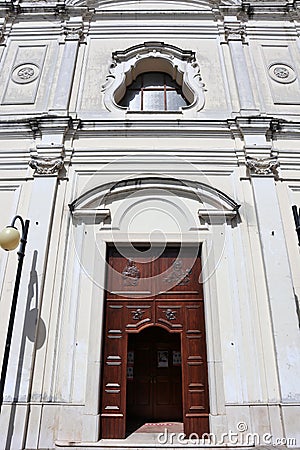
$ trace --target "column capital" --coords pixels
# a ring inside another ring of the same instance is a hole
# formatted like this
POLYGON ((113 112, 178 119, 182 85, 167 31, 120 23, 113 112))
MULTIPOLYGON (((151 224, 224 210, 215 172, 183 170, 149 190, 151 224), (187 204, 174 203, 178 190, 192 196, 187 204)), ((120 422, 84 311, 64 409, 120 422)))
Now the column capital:
POLYGON ((273 175, 275 179, 278 178, 278 174, 277 169, 279 166, 279 162, 277 156, 266 157, 264 158, 259 158, 248 156, 246 156, 246 165, 249 170, 251 175, 254 176, 266 176, 273 175))
POLYGON ((0 45, 6 45, 7 38, 10 32, 12 25, 13 22, 17 14, 9 10, 7 14, 4 17, 0 18, 0 45))
POLYGON ((65 42, 68 41, 76 41, 80 42, 83 40, 84 36, 84 27, 83 23, 79 23, 75 24, 68 23, 64 26, 63 33, 65 38, 65 42))
POLYGON ((5 26, 3 23, 2 27, 0 23, 0 44, 2 44, 4 40, 4 32, 5 26))
POLYGON ((239 41, 243 43, 245 42, 246 36, 246 27, 245 25, 240 23, 241 22, 225 22, 224 24, 225 40, 228 44, 229 41, 239 41))
POLYGON ((51 145, 40 144, 35 146, 37 148, 32 149, 31 158, 29 162, 29 166, 34 170, 34 176, 58 176, 61 169, 63 168, 64 164, 65 153, 64 146, 59 144, 51 145))
POLYGON ((32 156, 29 162, 29 166, 33 169, 35 170, 34 175, 41 176, 49 176, 58 175, 59 171, 61 170, 63 166, 64 160, 62 156, 58 157, 48 157, 36 156, 32 156))

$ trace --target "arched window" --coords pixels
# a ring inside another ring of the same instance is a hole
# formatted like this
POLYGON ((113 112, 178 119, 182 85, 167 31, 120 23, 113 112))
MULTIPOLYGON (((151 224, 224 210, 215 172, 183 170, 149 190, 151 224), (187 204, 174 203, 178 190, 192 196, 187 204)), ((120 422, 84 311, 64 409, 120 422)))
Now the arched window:
MULTIPOLYGON (((102 85, 103 99, 104 104, 108 111, 116 111, 125 114, 138 111, 151 112, 172 111, 184 117, 194 117, 205 105, 204 85, 201 79, 200 68, 196 60, 195 53, 189 50, 183 50, 177 47, 161 42, 155 42, 151 41, 131 47, 125 50, 117 51, 112 54, 112 62, 104 84, 102 85)), ((135 117, 131 113, 130 117, 135 117)))
POLYGON ((119 105, 127 108, 132 111, 177 111, 182 107, 187 106, 190 104, 184 96, 181 87, 167 73, 159 72, 147 72, 139 75, 127 88, 124 97, 119 101, 119 105))

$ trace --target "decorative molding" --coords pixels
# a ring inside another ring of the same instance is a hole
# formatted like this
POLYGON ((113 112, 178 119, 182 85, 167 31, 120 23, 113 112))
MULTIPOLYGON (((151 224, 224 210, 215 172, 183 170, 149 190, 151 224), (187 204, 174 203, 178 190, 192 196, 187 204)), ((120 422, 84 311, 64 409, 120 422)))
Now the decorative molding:
POLYGON ((251 174, 254 175, 260 176, 273 175, 277 177, 278 176, 277 169, 279 166, 279 162, 277 157, 257 158, 249 156, 246 156, 246 165, 249 169, 251 174))
POLYGON ((56 158, 44 157, 36 156, 32 156, 31 160, 29 162, 29 166, 33 169, 35 170, 35 175, 52 175, 56 174, 60 171, 63 166, 63 159, 62 157, 56 158))
POLYGON ((122 273, 123 284, 126 286, 137 286, 140 278, 140 272, 133 261, 128 259, 127 264, 122 273))
POLYGON ((181 259, 177 258, 174 262, 172 266, 172 272, 165 279, 166 282, 171 283, 176 283, 176 285, 187 285, 190 281, 190 277, 188 276, 192 273, 192 269, 183 269, 183 263, 181 259))
POLYGON ((197 62, 193 51, 183 50, 177 47, 161 42, 146 42, 143 44, 131 47, 124 51, 117 51, 112 54, 113 61, 111 65, 105 82, 102 87, 102 91, 104 94, 104 104, 109 111, 116 109, 124 112, 128 109, 117 105, 118 101, 122 98, 125 93, 126 89, 139 74, 150 70, 155 71, 162 71, 168 73, 182 88, 184 95, 192 103, 187 107, 183 107, 183 111, 194 107, 199 112, 204 106, 205 101, 204 94, 204 85, 201 78, 200 68, 197 62))
POLYGON ((83 209, 72 211, 74 217, 98 217, 104 219, 111 216, 111 212, 110 209, 104 208, 98 208, 100 209, 94 208, 96 209, 83 209))
POLYGON ((222 210, 204 209, 199 209, 198 212, 198 216, 206 220, 210 218, 219 217, 224 217, 230 219, 231 219, 235 218, 238 214, 238 209, 228 210, 222 210))

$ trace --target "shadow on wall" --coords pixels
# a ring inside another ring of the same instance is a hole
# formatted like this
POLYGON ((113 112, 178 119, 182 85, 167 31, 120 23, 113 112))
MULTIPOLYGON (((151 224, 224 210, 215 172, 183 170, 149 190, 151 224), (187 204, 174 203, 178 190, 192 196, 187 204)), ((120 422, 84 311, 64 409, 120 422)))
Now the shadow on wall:
MULTIPOLYGON (((33 254, 32 262, 29 281, 27 295, 25 317, 22 335, 17 372, 16 383, 13 397, 13 401, 9 420, 8 431, 5 448, 7 450, 11 449, 12 439, 14 433, 16 410, 16 405, 19 397, 22 375, 22 371, 26 345, 26 338, 28 338, 30 342, 35 343, 35 348, 33 351, 31 365, 31 370, 34 366, 35 356, 35 351, 42 347, 46 338, 46 327, 44 322, 39 316, 38 302, 39 298, 39 291, 38 276, 36 268, 38 255, 36 249, 33 254)), ((30 412, 30 405, 27 404, 27 408, 24 429, 22 448, 25 448, 26 438, 26 430, 30 412)), ((31 384, 32 380, 30 378, 26 401, 30 401, 31 391, 31 384)))
POLYGON ((46 337, 46 327, 44 321, 39 317, 38 300, 38 278, 36 268, 37 255, 37 251, 34 251, 29 283, 28 290, 26 310, 24 328, 24 335, 28 338, 30 342, 35 342, 35 346, 36 350, 40 349, 43 345, 45 341, 46 337), (34 307, 30 308, 32 303, 34 303, 34 307))

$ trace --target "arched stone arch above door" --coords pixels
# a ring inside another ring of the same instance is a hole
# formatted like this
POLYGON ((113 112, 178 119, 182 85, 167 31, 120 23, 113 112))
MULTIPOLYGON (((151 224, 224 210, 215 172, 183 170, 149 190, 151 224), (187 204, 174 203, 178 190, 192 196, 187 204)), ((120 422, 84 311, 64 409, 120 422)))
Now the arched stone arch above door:
POLYGON ((132 219, 134 215, 136 221, 142 220, 145 225, 153 221, 153 210, 160 210, 161 218, 164 216, 166 228, 170 231, 171 224, 170 217, 182 217, 181 225, 186 232, 198 224, 194 221, 199 218, 206 222, 212 222, 216 219, 223 222, 237 217, 240 205, 233 199, 225 193, 207 184, 188 180, 154 176, 144 176, 100 185, 84 192, 68 206, 74 217, 80 218, 89 217, 99 218, 103 220, 108 219, 113 228, 121 230, 128 217, 132 219), (190 221, 192 213, 193 218, 192 222, 190 221))
POLYGON ((241 0, 167 0, 144 0, 142 5, 140 1, 124 0, 66 0, 65 5, 71 7, 83 7, 96 8, 100 10, 119 11, 137 10, 158 11, 163 11, 170 10, 174 11, 190 9, 188 10, 207 11, 220 6, 239 6, 242 4, 241 0))

